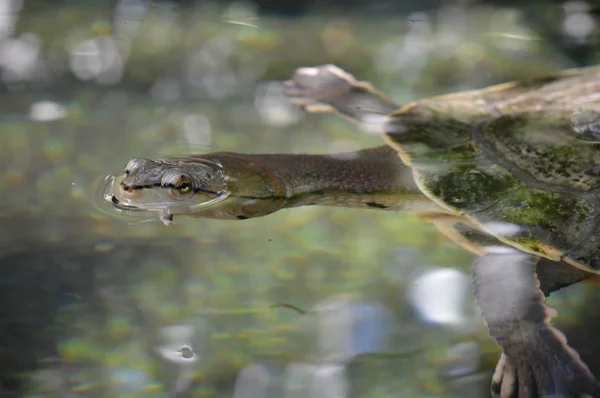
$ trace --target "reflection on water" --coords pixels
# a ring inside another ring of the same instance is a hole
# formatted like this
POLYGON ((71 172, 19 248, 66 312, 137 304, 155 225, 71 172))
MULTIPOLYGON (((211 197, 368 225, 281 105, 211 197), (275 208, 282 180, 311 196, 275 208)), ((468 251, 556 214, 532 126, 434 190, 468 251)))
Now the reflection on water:
MULTIPOLYGON (((381 393, 386 390, 395 394, 411 393, 409 378, 417 376, 420 368, 432 365, 426 360, 426 347, 413 348, 407 345, 407 341, 414 340, 410 333, 426 333, 426 325, 404 325, 381 303, 357 301, 345 296, 328 298, 303 316, 313 319, 303 319, 309 326, 303 328, 313 337, 307 342, 312 346, 303 362, 290 362, 284 367, 279 364, 256 362, 241 369, 236 380, 235 397, 256 396, 260 397, 279 396, 289 397, 372 396, 376 390, 381 393)), ((456 343, 440 359, 435 370, 451 378, 474 374, 478 368, 480 352, 476 343, 456 343)), ((480 378, 471 382, 478 388, 484 386, 480 378)))
POLYGON ((452 327, 458 330, 470 330, 479 319, 474 319, 473 311, 466 313, 465 305, 472 296, 471 277, 454 269, 444 268, 446 269, 436 269, 426 272, 415 280, 409 294, 409 299, 422 319, 427 322, 440 325, 452 327))
POLYGON ((445 374, 451 377, 455 377, 474 374, 479 366, 480 358, 480 349, 477 343, 473 342, 467 342, 463 343, 458 343, 450 347, 448 351, 448 366, 445 374))
MULTIPOLYGON (((391 389, 406 389, 411 376, 432 365, 426 358, 428 350, 423 346, 415 350, 413 344, 419 340, 426 346, 442 336, 414 319, 401 320, 383 301, 358 299, 345 295, 326 298, 302 315, 287 309, 272 309, 267 305, 232 308, 218 302, 211 304, 210 291, 219 286, 218 267, 207 273, 185 269, 191 258, 186 252, 194 240, 128 239, 74 248, 51 249, 33 254, 18 252, 4 259, 12 271, 4 280, 3 296, 7 303, 18 294, 29 299, 14 306, 14 314, 5 313, 11 320, 18 313, 23 322, 19 327, 21 336, 10 336, 10 328, 3 328, 5 338, 21 341, 24 337, 53 325, 54 332, 40 334, 49 340, 28 342, 37 348, 35 352, 22 352, 21 346, 16 345, 11 355, 30 370, 24 380, 29 396, 81 396, 142 394, 146 396, 167 396, 189 392, 214 394, 223 386, 235 386, 234 391, 274 391, 275 396, 329 396, 336 391, 345 396, 354 389, 369 391, 376 385, 386 385, 391 389), (290 324, 272 336, 272 344, 264 340, 271 332, 260 319, 279 315, 290 324), (39 285, 44 287, 45 295, 35 291, 39 285), (45 281, 40 285, 25 281, 45 281)), ((453 375, 465 374, 465 356, 454 350, 436 360, 436 373, 453 375)), ((407 300, 400 298, 391 303, 396 306, 407 300)))
POLYGON ((202 360, 206 360, 206 353, 202 352, 206 350, 206 343, 201 341, 207 337, 206 331, 193 325, 170 325, 162 328, 160 332, 163 342, 156 349, 162 358, 172 363, 179 372, 173 387, 175 392, 180 393, 186 391, 190 386, 197 362, 202 360))
MULTIPOLYGON (((511 8, 450 5, 437 10, 423 10, 418 3, 377 2, 368 5, 368 18, 340 12, 282 18, 264 15, 254 3, 236 2, 227 7, 209 2, 177 6, 154 2, 120 0, 111 5, 60 6, 0 0, 0 220, 0 395, 20 397, 259 397, 484 396, 499 351, 472 310, 468 277, 472 256, 454 247, 431 227, 408 215, 312 207, 280 212, 268 217, 244 222, 180 219, 168 228, 142 212, 116 211, 101 195, 120 182, 116 175, 103 182, 102 177, 121 170, 132 157, 152 158, 210 151, 321 153, 379 145, 379 137, 358 133, 347 123, 329 117, 307 119, 283 97, 281 82, 298 66, 336 63, 384 88, 401 104, 435 94, 488 85, 518 77, 532 77, 573 65, 545 40, 527 40, 541 35, 521 10, 511 8), (275 303, 289 303, 306 310, 304 315, 287 308, 272 308, 275 303), (376 7, 395 12, 377 14, 376 7)), ((596 21, 583 2, 568 2, 555 17, 558 35, 581 50, 597 39, 596 21)), ((568 305, 566 324, 577 332, 581 304, 593 301, 584 289, 574 296, 556 296, 554 304, 568 305)), ((594 137, 594 119, 576 119, 581 134, 594 137)), ((589 325, 574 341, 589 342, 594 328, 589 325)), ((368 124, 377 126, 388 119, 375 116, 368 124)))

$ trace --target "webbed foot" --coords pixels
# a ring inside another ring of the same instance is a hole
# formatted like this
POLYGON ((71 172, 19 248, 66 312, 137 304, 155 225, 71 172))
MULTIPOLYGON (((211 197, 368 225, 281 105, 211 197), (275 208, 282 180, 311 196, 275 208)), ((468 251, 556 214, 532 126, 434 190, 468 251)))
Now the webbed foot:
POLYGON ((549 323, 555 312, 546 306, 544 296, 540 289, 535 270, 538 259, 534 256, 511 248, 502 247, 489 252, 477 260, 474 267, 473 276, 476 299, 492 336, 496 339, 503 352, 492 381, 492 395, 504 398, 551 398, 600 397, 600 385, 575 350, 568 346, 564 335, 549 323))
POLYGON ((355 123, 371 124, 376 116, 383 117, 396 110, 399 106, 372 87, 369 83, 357 81, 353 76, 334 65, 328 64, 323 66, 298 68, 292 78, 284 83, 286 95, 290 98, 292 102, 310 112, 335 112, 355 123))
POLYGON ((518 365, 514 366, 511 360, 503 353, 496 367, 491 384, 491 392, 493 397, 504 398, 535 398, 539 397, 550 398, 564 398, 569 397, 586 398, 599 397, 598 383, 587 375, 581 374, 580 370, 574 369, 569 366, 558 363, 545 365, 541 364, 533 364, 516 360, 518 365))

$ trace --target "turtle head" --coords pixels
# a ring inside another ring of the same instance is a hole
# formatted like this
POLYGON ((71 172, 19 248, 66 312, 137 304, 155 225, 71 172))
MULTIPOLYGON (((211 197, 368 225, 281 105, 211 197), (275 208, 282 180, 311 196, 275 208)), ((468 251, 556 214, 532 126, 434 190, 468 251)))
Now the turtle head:
POLYGON ((134 209, 159 212, 164 223, 170 222, 173 214, 187 214, 198 208, 211 205, 224 199, 227 195, 227 179, 218 163, 198 157, 171 157, 173 158, 153 160, 142 158, 134 158, 129 161, 123 173, 115 177, 112 182, 112 194, 106 197, 117 207, 127 210, 134 209))

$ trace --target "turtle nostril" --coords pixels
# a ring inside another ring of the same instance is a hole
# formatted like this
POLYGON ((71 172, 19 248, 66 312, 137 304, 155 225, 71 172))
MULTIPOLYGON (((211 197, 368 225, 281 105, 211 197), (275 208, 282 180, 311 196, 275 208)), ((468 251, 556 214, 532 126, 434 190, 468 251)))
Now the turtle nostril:
POLYGON ((121 183, 120 186, 122 191, 125 192, 130 193, 134 190, 130 186, 123 183, 121 183))
POLYGON ((134 199, 138 194, 137 190, 133 190, 132 186, 122 183, 119 186, 120 195, 123 197, 130 199, 134 199))

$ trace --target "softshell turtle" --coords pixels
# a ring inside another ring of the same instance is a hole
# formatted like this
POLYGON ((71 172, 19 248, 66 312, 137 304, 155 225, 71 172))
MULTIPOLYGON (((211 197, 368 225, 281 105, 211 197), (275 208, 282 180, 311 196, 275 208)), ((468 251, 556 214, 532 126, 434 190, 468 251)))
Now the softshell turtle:
POLYGON ((529 81, 508 83, 480 90, 426 99, 401 107, 364 82, 360 82, 334 65, 298 69, 292 79, 285 83, 288 97, 308 111, 331 111, 370 128, 377 127, 387 143, 381 147, 334 155, 258 154, 217 153, 152 160, 136 158, 128 162, 123 179, 114 179, 112 195, 106 196, 119 208, 156 211, 166 224, 177 214, 226 219, 246 219, 270 214, 281 209, 306 205, 322 205, 411 211, 436 224, 443 233, 478 256, 473 269, 474 295, 492 336, 496 339, 503 352, 492 379, 492 395, 507 397, 600 397, 600 385, 561 333, 549 323, 554 312, 545 305, 544 295, 577 282, 597 280, 600 266, 600 67, 569 70, 553 76, 529 81))

